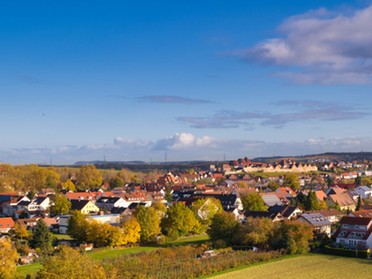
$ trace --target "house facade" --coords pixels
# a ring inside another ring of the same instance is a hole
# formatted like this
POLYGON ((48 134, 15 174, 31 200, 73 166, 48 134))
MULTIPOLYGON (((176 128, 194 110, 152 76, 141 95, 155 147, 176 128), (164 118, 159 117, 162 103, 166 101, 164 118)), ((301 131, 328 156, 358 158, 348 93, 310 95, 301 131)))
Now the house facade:
POLYGON ((334 235, 337 244, 344 247, 352 249, 368 249, 372 248, 372 218, 344 216, 340 221, 340 225, 334 235))

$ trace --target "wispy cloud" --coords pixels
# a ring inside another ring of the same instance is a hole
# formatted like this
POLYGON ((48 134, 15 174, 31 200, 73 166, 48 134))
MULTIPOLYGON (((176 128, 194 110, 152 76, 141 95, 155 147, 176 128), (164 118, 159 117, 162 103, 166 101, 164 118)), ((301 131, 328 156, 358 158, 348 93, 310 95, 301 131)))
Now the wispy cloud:
POLYGON ((142 102, 157 103, 161 103, 180 104, 204 104, 213 103, 213 102, 208 100, 191 98, 178 96, 168 95, 152 95, 150 96, 143 96, 138 98, 138 101, 142 102))
POLYGON ((352 84, 372 83, 372 33, 369 28, 372 24, 372 5, 363 9, 345 12, 336 12, 323 9, 288 18, 278 29, 280 35, 276 38, 271 38, 257 44, 256 46, 231 52, 230 54, 236 55, 246 60, 274 64, 288 69, 275 74, 299 83, 352 84))
POLYGON ((281 113, 261 112, 220 111, 211 116, 201 117, 188 116, 178 117, 177 120, 187 124, 188 125, 193 128, 198 128, 202 129, 207 128, 238 128, 242 127, 246 129, 252 129, 255 123, 264 126, 282 127, 292 122, 303 122, 311 120, 324 121, 337 121, 359 119, 370 114, 361 107, 354 106, 349 104, 348 105, 314 101, 301 101, 290 100, 273 103, 271 104, 277 108, 282 107, 285 112, 281 113))

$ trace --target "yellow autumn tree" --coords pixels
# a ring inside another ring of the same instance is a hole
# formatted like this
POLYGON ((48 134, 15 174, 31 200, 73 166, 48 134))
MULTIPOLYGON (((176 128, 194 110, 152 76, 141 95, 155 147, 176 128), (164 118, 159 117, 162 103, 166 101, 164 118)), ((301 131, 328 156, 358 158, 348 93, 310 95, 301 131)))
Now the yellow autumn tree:
POLYGON ((15 278, 16 272, 16 264, 18 260, 19 256, 12 244, 11 240, 7 238, 5 239, 0 239, 0 278, 6 279, 11 278, 15 278))
MULTIPOLYGON (((37 274, 36 278, 41 279, 79 279, 84 278, 88 279, 92 278, 97 279, 103 279, 107 278, 104 268, 96 261, 93 260, 87 256, 82 254, 75 249, 71 248, 67 246, 60 246, 58 252, 53 256, 46 258, 43 264, 43 268, 37 274)), ((112 269, 112 273, 116 272, 112 269)))
POLYGON ((130 218, 123 222, 123 244, 131 244, 139 242, 140 238, 140 234, 141 228, 139 223, 135 217, 130 217, 130 218))

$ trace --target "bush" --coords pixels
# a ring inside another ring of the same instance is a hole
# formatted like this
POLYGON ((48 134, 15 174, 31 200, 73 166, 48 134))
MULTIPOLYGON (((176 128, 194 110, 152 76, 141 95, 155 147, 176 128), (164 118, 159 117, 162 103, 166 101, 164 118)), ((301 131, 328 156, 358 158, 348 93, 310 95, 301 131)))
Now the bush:
POLYGON ((322 250, 323 253, 331 255, 341 256, 348 257, 352 257, 366 259, 368 258, 370 254, 370 250, 359 250, 357 249, 353 250, 341 248, 336 248, 326 245, 322 250))

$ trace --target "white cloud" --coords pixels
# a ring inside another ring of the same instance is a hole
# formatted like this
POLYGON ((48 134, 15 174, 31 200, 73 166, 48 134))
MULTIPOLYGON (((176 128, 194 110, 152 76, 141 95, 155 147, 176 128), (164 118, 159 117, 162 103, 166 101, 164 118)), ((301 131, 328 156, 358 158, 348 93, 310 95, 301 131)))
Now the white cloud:
POLYGON ((85 161, 102 160, 105 158, 109 161, 129 161, 133 160, 154 161, 164 161, 164 152, 167 152, 168 160, 173 161, 196 160, 204 159, 215 160, 222 160, 225 154, 227 159, 234 159, 246 156, 250 158, 275 155, 279 156, 302 155, 329 152, 358 152, 362 150, 368 151, 372 149, 372 138, 364 137, 350 137, 344 138, 340 137, 330 138, 312 138, 302 141, 275 142, 241 139, 218 139, 207 136, 197 136, 190 133, 178 133, 170 137, 157 140, 141 147, 134 145, 93 144, 86 146, 63 146, 52 148, 27 148, 7 150, 0 150, 0 157, 2 162, 17 163, 37 163, 48 164, 51 162, 54 164, 69 164, 79 161, 85 161))
POLYGON ((198 137, 190 133, 176 133, 176 134, 170 137, 163 139, 158 140, 154 146, 153 149, 158 150, 162 150, 171 149, 175 150, 191 148, 200 147, 209 145, 213 142, 212 138, 208 136, 198 137))
POLYGON ((335 13, 323 9, 287 19, 278 29, 282 36, 268 39, 251 48, 234 53, 246 59, 271 63, 292 69, 279 75, 301 83, 370 83, 372 79, 372 33, 370 29, 372 25, 372 5, 363 9, 354 11, 350 13, 335 13))

